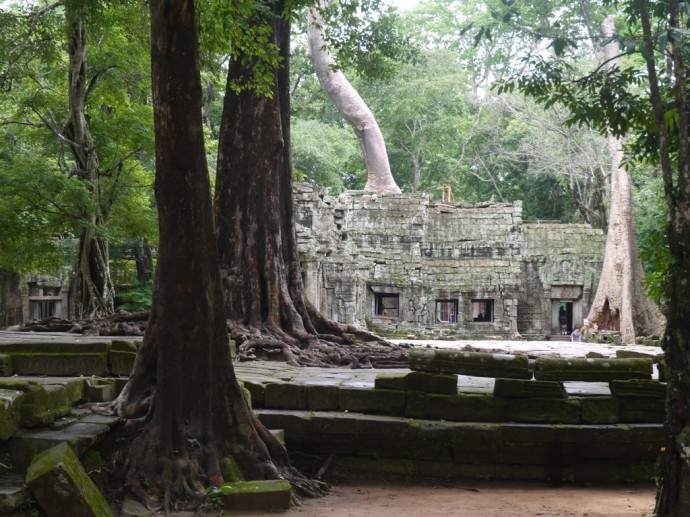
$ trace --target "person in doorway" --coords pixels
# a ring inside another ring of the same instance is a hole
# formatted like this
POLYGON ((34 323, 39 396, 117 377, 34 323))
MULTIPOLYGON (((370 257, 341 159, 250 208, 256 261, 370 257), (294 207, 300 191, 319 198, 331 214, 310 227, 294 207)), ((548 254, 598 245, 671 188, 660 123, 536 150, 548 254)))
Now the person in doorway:
POLYGON ((567 315, 565 309, 561 306, 560 310, 559 311, 559 321, 561 333, 561 335, 568 335, 567 328, 567 315))

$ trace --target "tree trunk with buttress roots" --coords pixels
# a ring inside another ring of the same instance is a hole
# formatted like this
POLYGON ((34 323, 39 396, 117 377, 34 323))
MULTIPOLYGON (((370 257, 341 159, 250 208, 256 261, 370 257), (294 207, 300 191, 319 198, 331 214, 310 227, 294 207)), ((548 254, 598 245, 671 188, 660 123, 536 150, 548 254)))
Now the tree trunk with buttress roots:
POLYGON ((77 319, 104 316, 114 312, 114 288, 110 273, 108 243, 101 231, 105 226, 107 218, 103 205, 100 165, 85 110, 89 89, 87 83, 87 31, 84 22, 68 4, 65 11, 69 61, 69 118, 63 129, 64 139, 68 142, 76 167, 73 173, 85 184, 92 198, 91 206, 83 208, 78 255, 71 287, 71 298, 73 309, 73 316, 77 319))
MULTIPOLYGON (((596 294, 589 313, 590 325, 595 325, 601 330, 611 330, 620 331, 623 343, 634 343, 636 336, 663 335, 665 319, 654 302, 647 297, 643 283, 643 271, 636 242, 630 175, 622 165, 623 159, 622 142, 617 138, 609 134, 607 138, 611 156, 611 204, 606 245, 602 271, 596 294)), ((607 67, 617 67, 618 45, 610 40, 603 49, 607 67)), ((605 39, 610 39, 614 32, 613 18, 607 18, 602 25, 602 33, 605 39)))
POLYGON ((221 464, 225 458, 232 456, 247 480, 287 478, 297 493, 315 495, 323 490, 322 484, 308 480, 291 467, 285 449, 254 415, 235 376, 230 353, 214 228, 201 116, 201 89, 193 2, 188 0, 152 0, 150 4, 152 31, 152 76, 156 146, 156 170, 155 191, 159 214, 160 243, 153 303, 148 328, 128 383, 111 408, 127 420, 126 428, 139 430, 129 448, 124 465, 126 489, 154 507, 168 512, 196 507, 206 499, 205 488, 222 484, 221 464))
MULTIPOLYGON (((352 86, 342 72, 333 69, 334 60, 326 49, 322 29, 324 22, 318 8, 310 8, 308 16, 308 39, 309 45, 308 56, 312 62, 321 87, 331 100, 338 111, 353 128, 363 152, 368 174, 365 190, 383 194, 401 192, 392 175, 383 136, 373 114, 359 94, 352 86)), ((326 8, 327 3, 321 5, 326 8)))
POLYGON ((271 23, 275 42, 283 58, 282 65, 275 69, 271 98, 249 91, 235 92, 232 87, 233 81, 244 83, 252 75, 251 60, 239 53, 230 62, 220 133, 214 209, 218 234, 218 244, 226 310, 231 331, 243 354, 281 358, 292 364, 319 366, 347 365, 352 366, 394 364, 402 366, 406 360, 406 352, 385 342, 367 331, 325 319, 306 301, 294 227, 291 158, 290 154, 289 53, 290 22, 282 17, 283 1, 272 4, 274 15, 261 23, 271 23))

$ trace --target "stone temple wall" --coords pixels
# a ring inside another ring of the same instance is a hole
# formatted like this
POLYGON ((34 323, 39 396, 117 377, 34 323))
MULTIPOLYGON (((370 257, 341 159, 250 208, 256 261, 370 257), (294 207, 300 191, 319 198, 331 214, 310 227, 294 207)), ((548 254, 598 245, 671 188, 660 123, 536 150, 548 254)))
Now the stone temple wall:
POLYGON ((360 192, 349 192, 336 197, 326 195, 324 190, 298 184, 295 188, 295 212, 297 236, 307 297, 328 317, 341 322, 368 326, 375 330, 456 336, 489 336, 514 337, 520 333, 549 335, 555 296, 559 301, 568 300, 573 325, 580 324, 596 285, 603 255, 604 239, 602 232, 585 225, 541 225, 523 224, 521 202, 506 204, 485 203, 474 206, 437 204, 428 195, 408 194, 379 196, 360 192))

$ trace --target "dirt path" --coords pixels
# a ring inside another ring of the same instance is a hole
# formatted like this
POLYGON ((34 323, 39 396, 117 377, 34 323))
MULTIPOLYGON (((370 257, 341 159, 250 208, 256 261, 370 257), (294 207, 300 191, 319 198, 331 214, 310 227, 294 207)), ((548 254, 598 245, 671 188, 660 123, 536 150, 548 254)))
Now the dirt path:
POLYGON ((287 517, 536 517, 639 517, 651 514, 654 507, 655 487, 651 484, 641 484, 626 486, 596 487, 579 487, 567 486, 551 488, 542 484, 519 482, 487 482, 477 481, 439 482, 394 483, 370 482, 333 486, 330 495, 325 498, 305 501, 303 505, 282 513, 252 513, 251 517, 266 517, 280 515, 287 517))

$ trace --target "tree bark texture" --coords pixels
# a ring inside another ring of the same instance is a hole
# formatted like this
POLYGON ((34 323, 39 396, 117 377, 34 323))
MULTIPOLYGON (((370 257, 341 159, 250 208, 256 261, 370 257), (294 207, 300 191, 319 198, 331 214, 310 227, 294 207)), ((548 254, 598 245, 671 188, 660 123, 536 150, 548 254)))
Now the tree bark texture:
MULTIPOLYGON (((359 94, 352 86, 342 72, 333 69, 335 61, 325 47, 322 29, 324 22, 318 8, 310 8, 308 16, 308 37, 309 45, 308 56, 312 62, 321 87, 331 100, 338 111, 353 128, 363 153, 369 178, 364 189, 382 194, 401 192, 393 178, 383 136, 373 114, 359 94)), ((322 3, 323 8, 328 4, 322 3)))
POLYGON ((230 355, 203 137, 199 65, 193 2, 186 0, 152 0, 150 4, 152 31, 152 76, 156 141, 156 170, 155 191, 159 214, 160 242, 153 305, 147 331, 129 382, 114 404, 117 411, 134 425, 138 419, 143 428, 130 447, 125 464, 127 488, 152 505, 160 505, 166 511, 194 507, 205 498, 204 488, 223 483, 219 462, 225 457, 233 456, 247 480, 282 477, 300 479, 290 467, 285 449, 264 427, 253 414, 235 377, 230 355))
MULTIPOLYGON (((655 50, 656 37, 653 31, 647 0, 640 0, 639 5, 640 18, 646 50, 648 79, 650 88, 650 99, 659 147, 659 155, 669 213, 668 244, 674 261, 670 268, 671 283, 666 331, 662 344, 667 368, 667 386, 665 426, 666 442, 661 458, 662 468, 662 477, 657 494, 655 514, 661 517, 678 517, 690 515, 690 414, 690 303, 690 219, 690 143, 688 131, 690 115, 686 92, 686 75, 681 39, 671 41, 671 62, 674 82, 675 102, 674 106, 678 113, 678 147, 674 162, 668 128, 666 124, 664 103, 656 69, 655 50)), ((679 0, 670 0, 669 5, 669 27, 677 32, 681 29, 679 0)))
MULTIPOLYGON (((647 297, 643 282, 643 272, 636 241, 630 177, 623 165, 622 141, 610 134, 607 138, 611 156, 611 204, 602 272, 595 297, 588 317, 590 324, 598 326, 599 330, 619 330, 624 343, 634 343, 636 336, 663 335, 665 319, 654 302, 647 297)), ((605 46, 604 55, 608 67, 617 66, 616 57, 620 53, 617 44, 611 41, 605 46)), ((603 38, 611 38, 614 32, 613 19, 608 17, 602 25, 603 38)))
POLYGON ((284 6, 283 1, 272 4, 274 15, 268 20, 273 26, 274 42, 280 50, 283 64, 275 70, 271 97, 248 91, 237 93, 232 89, 233 80, 243 79, 252 73, 251 61, 240 53, 234 56, 230 63, 220 134, 214 208, 218 234, 218 244, 227 316, 243 356, 277 354, 290 363, 315 366, 358 365, 379 360, 403 362, 405 351, 390 346, 366 331, 324 320, 306 304, 293 219, 292 170, 290 153, 289 94, 289 45, 290 23, 281 16, 284 6))
POLYGON ((74 317, 78 319, 108 315, 114 312, 114 287, 110 276, 108 242, 103 236, 102 230, 105 226, 107 218, 102 206, 101 175, 98 157, 94 144, 85 110, 88 95, 87 74, 87 31, 84 22, 67 3, 65 11, 69 61, 69 118, 63 129, 63 135, 69 146, 77 168, 73 173, 85 184, 92 198, 91 206, 83 208, 82 214, 83 224, 80 235, 78 255, 71 287, 71 295, 74 317))

